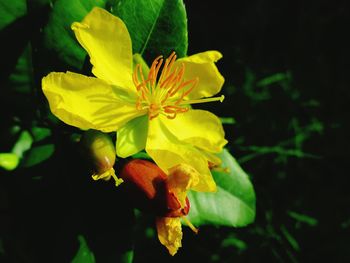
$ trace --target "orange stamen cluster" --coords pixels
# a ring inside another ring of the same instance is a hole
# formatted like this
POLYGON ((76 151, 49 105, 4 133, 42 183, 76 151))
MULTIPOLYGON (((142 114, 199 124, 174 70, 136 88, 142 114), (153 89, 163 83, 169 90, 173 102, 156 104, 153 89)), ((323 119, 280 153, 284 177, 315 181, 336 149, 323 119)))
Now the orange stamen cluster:
POLYGON ((160 114, 164 115, 168 118, 171 119, 175 118, 178 113, 182 113, 188 111, 188 107, 185 107, 183 103, 184 98, 198 85, 198 78, 184 81, 185 66, 184 64, 175 67, 174 64, 177 57, 174 51, 170 56, 164 61, 162 56, 157 57, 152 64, 146 80, 141 67, 140 64, 137 65, 133 74, 133 81, 139 95, 136 105, 137 109, 142 110, 148 109, 149 115, 149 119, 152 119, 156 117, 160 114), (163 64, 163 67, 159 77, 158 75, 163 64))

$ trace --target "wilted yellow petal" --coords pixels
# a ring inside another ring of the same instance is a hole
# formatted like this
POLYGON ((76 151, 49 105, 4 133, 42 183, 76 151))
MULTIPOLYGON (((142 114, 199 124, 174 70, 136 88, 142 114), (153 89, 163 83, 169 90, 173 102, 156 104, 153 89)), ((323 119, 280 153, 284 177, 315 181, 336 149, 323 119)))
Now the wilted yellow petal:
POLYGON ((167 248, 169 252, 173 257, 177 252, 180 247, 181 247, 182 233, 181 223, 180 218, 162 217, 160 217, 156 219, 156 225, 157 229, 158 237, 161 243, 162 244, 167 247, 167 248))
POLYGON ((170 191, 171 191, 175 194, 182 206, 183 207, 185 206, 186 202, 187 191, 197 185, 199 182, 200 175, 197 170, 195 170, 192 166, 183 163, 169 169, 169 175, 167 179, 167 186, 168 186, 170 191))
POLYGON ((103 9, 96 7, 83 19, 82 23, 76 22, 72 24, 72 28, 79 42, 88 53, 93 67, 92 71, 95 76, 117 86, 124 88, 128 88, 131 92, 135 92, 132 80, 132 49, 130 36, 126 27, 122 20, 103 9))
POLYGON ((207 51, 205 52, 199 53, 191 56, 178 59, 175 63, 175 66, 179 65, 183 63, 185 67, 184 79, 189 80, 198 78, 199 82, 193 91, 186 96, 185 99, 197 99, 205 97, 210 97, 218 93, 221 89, 224 82, 224 79, 216 67, 215 62, 219 60, 222 56, 220 52, 216 51, 207 51))
POLYGON ((88 77, 78 74, 70 72, 64 73, 59 73, 53 72, 42 79, 42 89, 49 102, 50 108, 53 114, 66 123, 73 126, 83 129, 94 129, 106 132, 116 131, 128 121, 144 113, 136 109, 134 104, 117 96, 117 91, 105 81, 92 77, 88 77))
POLYGON ((149 121, 148 136, 146 146, 146 150, 159 167, 167 173, 169 173, 169 169, 181 163, 190 165, 200 173, 199 183, 193 187, 193 190, 207 192, 212 192, 216 191, 216 185, 208 167, 208 162, 205 156, 197 148, 190 144, 179 141, 169 130, 164 124, 164 120, 169 120, 164 116, 159 116, 149 121))
POLYGON ((147 138, 148 126, 148 116, 144 115, 146 116, 141 116, 130 121, 118 130, 117 135, 116 152, 119 157, 125 158, 137 153, 145 148, 147 138))
POLYGON ((215 154, 204 151, 201 151, 202 154, 205 155, 206 158, 210 164, 210 165, 215 166, 217 166, 221 164, 222 162, 222 160, 216 155, 215 154))
POLYGON ((172 134, 176 136, 179 140, 193 145, 203 150, 210 152, 216 153, 220 152, 227 141, 224 137, 224 131, 220 119, 216 116, 208 111, 200 110, 191 110, 187 112, 182 114, 178 114, 175 119, 163 119, 164 124, 169 130, 172 134))

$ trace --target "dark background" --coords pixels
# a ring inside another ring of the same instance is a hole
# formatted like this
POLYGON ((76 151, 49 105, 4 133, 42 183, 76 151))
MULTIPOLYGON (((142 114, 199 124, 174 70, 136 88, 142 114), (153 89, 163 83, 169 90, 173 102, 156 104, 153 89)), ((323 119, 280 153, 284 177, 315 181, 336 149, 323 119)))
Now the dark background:
MULTIPOLYGON (((54 158, 30 169, 19 169, 11 176, 0 177, 0 262, 68 262, 75 254, 79 246, 76 238, 79 233, 84 235, 98 262, 118 262, 119 254, 135 247, 135 262, 284 262, 350 262, 350 197, 348 193, 347 166, 349 125, 347 121, 349 94, 349 22, 350 12, 348 1, 287 1, 265 0, 233 1, 188 1, 186 3, 189 33, 189 55, 208 50, 219 50, 224 58, 218 62, 218 66, 226 81, 222 92, 227 97, 223 103, 200 105, 222 117, 233 117, 236 123, 223 125, 229 142, 228 148, 251 178, 257 195, 257 215, 254 223, 246 227, 237 229, 211 226, 200 228, 200 235, 195 235, 184 227, 183 246, 175 257, 170 257, 165 248, 160 245, 154 230, 154 218, 139 214, 133 220, 133 211, 114 188, 92 182, 86 176, 89 172, 78 152, 70 142, 69 134, 75 130, 58 130, 53 133, 53 139, 57 147, 54 158), (261 81, 277 74, 282 78, 264 86, 261 81), (128 234, 132 228, 135 241, 134 246, 128 234), (43 177, 43 180, 34 180, 27 175, 43 177)), ((4 126, 12 120, 7 117, 12 101, 1 99, 1 122, 4 126)), ((2 146, 14 143, 2 138, 2 146)), ((2 49, 3 59, 9 53, 2 49)), ((13 47, 12 51, 21 49, 13 47)))
MULTIPOLYGON (((247 249, 239 253, 233 248, 220 249, 213 239, 205 251, 219 254, 218 262, 349 262, 350 254, 347 247, 350 241, 349 235, 350 199, 348 187, 347 159, 349 126, 348 118, 350 57, 349 50, 349 3, 345 1, 295 1, 251 0, 243 1, 203 1, 199 4, 194 1, 185 1, 188 13, 189 35, 189 54, 211 49, 220 50, 224 56, 218 65, 226 80, 224 91, 227 99, 220 106, 214 105, 210 108, 220 116, 233 116, 237 122, 234 126, 225 125, 226 135, 231 142, 230 151, 239 159, 249 154, 244 146, 252 145, 263 146, 274 146, 290 138, 297 140, 303 136, 301 131, 293 130, 293 122, 297 121, 301 127, 306 127, 315 119, 319 120, 323 127, 321 131, 311 133, 303 142, 303 151, 318 156, 317 158, 297 157, 289 156, 286 161, 279 162, 279 154, 275 153, 261 155, 242 164, 243 168, 251 175, 257 195, 257 215, 256 222, 246 228, 235 231, 239 237, 247 243, 247 249), (265 100, 259 100, 245 91, 244 87, 247 81, 247 69, 258 80, 278 72, 289 72, 291 76, 288 89, 273 85, 269 87, 270 97, 265 100), (316 226, 300 225, 288 216, 287 211, 296 211, 313 217, 319 221, 316 226), (283 224, 299 244, 300 250, 293 249, 280 229, 283 224), (317 106, 307 105, 311 100, 318 101, 317 106)), ((220 229, 219 233, 227 233, 228 229, 220 229)), ((210 234, 215 235, 216 229, 210 234)))

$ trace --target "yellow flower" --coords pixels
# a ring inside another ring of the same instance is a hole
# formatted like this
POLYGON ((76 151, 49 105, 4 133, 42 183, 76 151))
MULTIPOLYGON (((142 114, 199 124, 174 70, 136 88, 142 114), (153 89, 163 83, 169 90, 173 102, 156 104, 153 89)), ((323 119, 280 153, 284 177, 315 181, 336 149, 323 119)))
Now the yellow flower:
POLYGON ((106 132, 117 131, 117 142, 116 147, 117 155, 124 158, 134 154, 144 149, 167 174, 170 168, 182 163, 191 165, 200 173, 200 181, 193 189, 199 191, 216 191, 216 186, 209 171, 208 162, 217 164, 220 160, 212 154, 220 151, 227 142, 224 138, 224 133, 220 120, 213 114, 207 111, 190 109, 190 104, 223 100, 223 96, 216 98, 207 98, 216 94, 221 90, 224 80, 215 65, 216 61, 222 57, 218 51, 209 51, 176 60, 176 56, 174 52, 164 61, 162 57, 156 58, 149 69, 137 64, 133 72, 133 60, 140 55, 133 56, 130 36, 124 23, 117 17, 100 8, 94 8, 82 21, 73 23, 72 28, 78 41, 88 53, 93 67, 92 72, 96 77, 90 77, 70 72, 63 73, 53 72, 43 78, 42 85, 43 91, 49 102, 51 112, 67 124, 83 129, 94 129, 106 132))

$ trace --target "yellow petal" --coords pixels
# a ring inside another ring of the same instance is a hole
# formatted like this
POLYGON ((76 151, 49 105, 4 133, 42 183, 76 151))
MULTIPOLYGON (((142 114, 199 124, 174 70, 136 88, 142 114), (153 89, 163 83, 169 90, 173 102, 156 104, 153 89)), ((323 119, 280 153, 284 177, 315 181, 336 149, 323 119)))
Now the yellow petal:
POLYGON ((127 122, 143 113, 137 110, 134 104, 118 97, 117 90, 104 81, 93 77, 89 77, 70 72, 64 73, 53 72, 42 79, 42 88, 45 95, 49 102, 51 112, 64 122, 70 125, 83 129, 94 129, 106 132, 116 131, 127 122))
POLYGON ((180 247, 181 247, 182 233, 181 223, 180 218, 160 217, 156 219, 156 225, 157 229, 158 237, 161 243, 162 244, 167 247, 167 248, 169 252, 173 257, 177 252, 180 247))
POLYGON ((222 162, 222 160, 216 155, 215 154, 204 151, 201 151, 202 154, 205 155, 205 156, 208 161, 213 166, 217 166, 221 164, 222 162))
POLYGON ((78 41, 89 54, 91 63, 94 66, 92 71, 95 76, 119 87, 127 88, 134 91, 134 88, 132 80, 132 49, 130 36, 126 27, 122 20, 103 9, 96 7, 83 19, 82 23, 76 22, 72 24, 72 28, 78 41))
POLYGON ((192 188, 196 186, 199 182, 200 175, 197 170, 196 170, 191 166, 187 164, 180 164, 176 166, 169 169, 169 175, 167 179, 167 185, 171 191, 175 194, 182 206, 183 207, 185 206, 186 202, 187 191, 192 188))
POLYGON ((184 81, 199 78, 199 83, 189 95, 184 98, 187 99, 197 99, 205 97, 210 97, 218 93, 221 89, 224 82, 224 79, 216 67, 215 62, 219 60, 222 56, 220 52, 216 51, 208 51, 200 53, 191 56, 178 59, 175 63, 175 66, 181 65, 182 62, 185 67, 184 81))
POLYGON ((117 134, 117 138, 116 151, 119 157, 125 158, 137 153, 145 148, 147 136, 148 126, 148 116, 144 115, 146 116, 141 116, 130 121, 118 130, 117 134))
POLYGON ((206 151, 216 153, 220 152, 227 141, 224 137, 224 131, 220 119, 216 116, 208 111, 200 110, 190 110, 187 112, 182 114, 178 114, 175 119, 164 119, 164 124, 169 130, 172 134, 176 136, 179 140, 193 145, 197 147, 206 151))
POLYGON ((165 116, 159 116, 149 121, 148 136, 146 146, 146 151, 162 170, 169 174, 169 169, 179 164, 187 164, 193 167, 200 174, 199 183, 193 187, 193 190, 205 192, 212 192, 216 191, 216 185, 208 167, 208 161, 205 156, 195 147, 187 143, 179 141, 168 129, 163 123, 166 118, 165 116))

